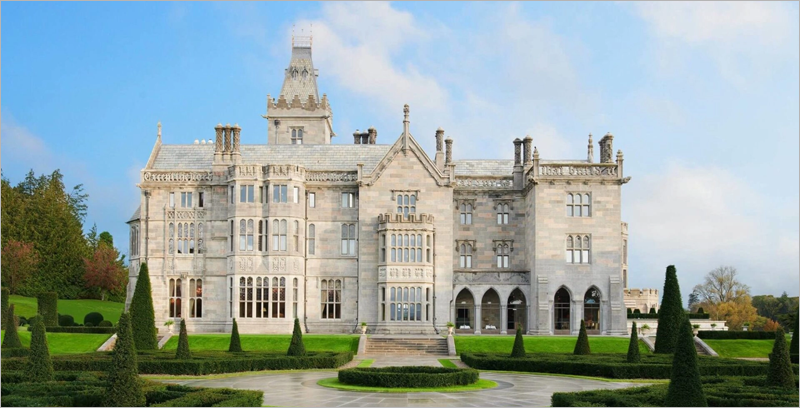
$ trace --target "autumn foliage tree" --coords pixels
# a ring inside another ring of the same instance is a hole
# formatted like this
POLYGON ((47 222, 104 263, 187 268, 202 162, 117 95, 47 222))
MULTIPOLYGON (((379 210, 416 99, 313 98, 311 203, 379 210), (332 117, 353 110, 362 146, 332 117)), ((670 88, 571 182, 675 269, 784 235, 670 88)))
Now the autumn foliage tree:
POLYGON ((758 317, 757 309, 752 304, 749 287, 737 279, 737 269, 730 266, 722 266, 713 270, 706 275, 703 283, 695 286, 694 290, 699 296, 700 301, 697 305, 704 308, 705 312, 709 313, 712 319, 725 320, 730 330, 741 330, 744 322, 754 322, 758 317))
POLYGON ((123 288, 127 280, 127 272, 125 268, 118 259, 119 255, 118 251, 110 245, 100 243, 91 258, 85 258, 84 261, 86 271, 84 277, 86 283, 86 287, 90 289, 96 289, 100 291, 101 300, 105 300, 107 293, 111 292, 115 292, 123 288))
POLYGON ((39 263, 39 257, 37 252, 35 251, 33 243, 29 243, 15 240, 9 240, 2 248, 1 264, 2 272, 2 285, 8 287, 12 294, 17 294, 20 286, 36 271, 39 263))

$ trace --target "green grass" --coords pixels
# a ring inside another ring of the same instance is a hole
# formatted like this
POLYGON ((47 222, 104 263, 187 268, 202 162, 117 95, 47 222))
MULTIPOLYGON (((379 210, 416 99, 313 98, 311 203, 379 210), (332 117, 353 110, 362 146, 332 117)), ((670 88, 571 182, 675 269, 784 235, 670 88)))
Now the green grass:
POLYGON ((449 359, 438 359, 438 360, 443 367, 452 368, 457 368, 459 367, 455 364, 449 359))
MULTIPOLYGON (((710 340, 703 340, 707 344, 722 357, 737 358, 741 357, 754 358, 768 358, 772 350, 774 344, 774 340, 749 340, 745 339, 725 340, 710 340)), ((790 337, 787 341, 791 341, 790 337)))
MULTIPOLYGON (((343 352, 348 351, 357 352, 359 335, 326 335, 304 334, 303 339, 306 350, 318 352, 343 352)), ((291 335, 273 335, 241 334, 240 339, 243 350, 251 351, 287 352, 291 339, 291 335)), ((189 336, 189 345, 191 351, 212 350, 227 351, 230 343, 230 334, 198 334, 189 336)), ((178 336, 174 336, 164 345, 164 350, 177 350, 178 336)))
POLYGON ((324 387, 341 389, 349 391, 370 392, 395 393, 437 392, 454 392, 471 391, 494 388, 497 386, 497 383, 489 380, 481 379, 477 382, 473 384, 461 386, 443 387, 417 388, 394 388, 372 387, 352 385, 340 383, 336 377, 319 380, 317 384, 324 387))
MULTIPOLYGON (((83 320, 86 314, 93 312, 98 312, 102 314, 104 319, 116 324, 124 308, 124 303, 110 302, 90 299, 72 300, 66 300, 58 299, 58 313, 65 315, 72 315, 76 323, 83 324, 83 320)), ((17 295, 11 295, 9 298, 9 304, 15 304, 15 315, 30 318, 37 314, 37 299, 32 297, 25 297, 17 295)))
MULTIPOLYGON (((458 336, 454 337, 456 349, 459 354, 466 352, 473 353, 506 353, 510 354, 513 347, 514 336, 458 336)), ((527 353, 572 353, 578 336, 523 336, 527 353)), ((630 338, 601 336, 589 336, 590 349, 592 353, 615 353, 626 354, 630 338)), ((640 340, 639 345, 641 354, 650 354, 649 349, 640 340)))
MULTIPOLYGON (((67 354, 88 353, 94 352, 112 335, 108 334, 85 334, 63 333, 47 333, 47 338, 49 350, 51 355, 67 354)), ((24 347, 29 347, 32 333, 22 328, 19 332, 20 339, 24 347)), ((2 336, 3 338, 5 333, 3 329, 2 336)))
POLYGON ((374 360, 372 359, 364 359, 366 360, 362 360, 357 366, 359 368, 364 368, 369 367, 373 364, 374 360))

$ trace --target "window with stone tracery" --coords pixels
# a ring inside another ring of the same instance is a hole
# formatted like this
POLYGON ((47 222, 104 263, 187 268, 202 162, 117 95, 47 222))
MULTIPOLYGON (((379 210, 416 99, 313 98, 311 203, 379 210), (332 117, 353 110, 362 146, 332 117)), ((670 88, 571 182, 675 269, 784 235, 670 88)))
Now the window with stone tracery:
POLYGON ((273 220, 273 251, 287 251, 287 220, 273 220))
POLYGON ((459 267, 464 268, 472 268, 472 256, 473 248, 471 244, 461 244, 459 249, 460 249, 459 267))
POLYGON ((169 317, 174 318, 181 318, 182 316, 181 310, 182 306, 181 304, 182 296, 182 288, 181 279, 169 279, 169 317))
POLYGON ((586 264, 590 262, 590 237, 587 235, 568 235, 566 239, 566 262, 573 264, 586 264))
POLYGON ((190 307, 189 316, 191 318, 202 318, 203 310, 203 286, 202 279, 190 279, 190 285, 189 292, 190 300, 189 309, 190 307))
MULTIPOLYGON (((423 256, 423 234, 390 234, 390 241, 391 246, 390 251, 390 256, 391 262, 410 263, 426 262, 423 256)), ((426 250, 429 256, 430 246, 429 241, 426 250)))
POLYGON ((566 213, 568 217, 590 217, 590 194, 572 193, 568 193, 566 199, 566 213))
POLYGON ((510 248, 508 244, 498 244, 496 248, 496 264, 497 268, 509 268, 510 248))
POLYGON ((417 198, 416 194, 398 194, 396 198, 397 206, 397 213, 401 214, 405 217, 409 217, 407 215, 416 213, 416 202, 417 198))
POLYGON ((509 222, 509 209, 511 207, 507 204, 498 204, 497 207, 497 224, 508 224, 509 222))
POLYGON ((239 223, 239 251, 254 251, 254 220, 251 219, 247 220, 242 219, 239 223))
POLYGON ((472 225, 473 205, 470 203, 462 203, 460 206, 460 224, 465 225, 472 225))
POLYGON ((342 281, 338 279, 324 279, 320 281, 321 299, 321 319, 341 319, 341 309, 342 281))

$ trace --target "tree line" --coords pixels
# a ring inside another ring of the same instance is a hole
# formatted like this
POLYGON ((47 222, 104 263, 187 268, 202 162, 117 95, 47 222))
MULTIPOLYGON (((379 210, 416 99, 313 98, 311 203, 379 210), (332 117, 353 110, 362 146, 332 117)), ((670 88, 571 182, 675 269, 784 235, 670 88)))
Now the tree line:
POLYGON ((65 185, 60 170, 38 176, 31 170, 20 183, 13 186, 5 176, 0 175, 2 208, 0 244, 2 248, 2 285, 9 288, 12 294, 35 296, 43 292, 54 291, 63 299, 94 298, 120 301, 124 300, 127 275, 124 258, 113 245, 113 237, 107 232, 98 233, 95 225, 84 235, 84 222, 88 206, 88 196, 80 184, 68 190, 65 185))

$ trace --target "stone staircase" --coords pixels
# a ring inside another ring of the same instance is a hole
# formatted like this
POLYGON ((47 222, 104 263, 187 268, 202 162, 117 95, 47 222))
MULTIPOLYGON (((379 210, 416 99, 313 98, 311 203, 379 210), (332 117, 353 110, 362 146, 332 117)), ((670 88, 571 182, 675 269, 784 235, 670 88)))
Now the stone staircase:
POLYGON ((441 337, 399 337, 377 336, 372 336, 367 339, 365 355, 402 355, 417 356, 428 355, 447 356, 448 352, 446 339, 441 337))

